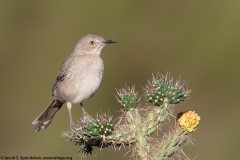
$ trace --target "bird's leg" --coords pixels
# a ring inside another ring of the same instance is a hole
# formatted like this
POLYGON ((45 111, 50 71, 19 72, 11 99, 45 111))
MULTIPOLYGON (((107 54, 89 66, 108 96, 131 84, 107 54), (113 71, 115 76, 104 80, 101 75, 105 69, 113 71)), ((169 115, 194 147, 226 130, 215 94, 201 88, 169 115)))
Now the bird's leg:
POLYGON ((71 130, 74 129, 74 124, 71 111, 72 107, 72 103, 68 102, 67 103, 67 107, 69 112, 70 124, 70 128, 71 130))
MULTIPOLYGON (((73 121, 71 113, 71 106, 72 108, 71 103, 69 105, 67 102, 68 111, 69 109, 70 123, 70 129, 73 131, 77 131, 82 130, 82 126, 80 125, 79 127, 75 127, 73 121)), ((87 118, 84 116, 89 116, 85 110, 84 111, 83 103, 80 103, 83 113, 83 119, 87 118)))
POLYGON ((87 114, 85 110, 82 102, 80 104, 83 112, 83 116, 86 116, 87 114))

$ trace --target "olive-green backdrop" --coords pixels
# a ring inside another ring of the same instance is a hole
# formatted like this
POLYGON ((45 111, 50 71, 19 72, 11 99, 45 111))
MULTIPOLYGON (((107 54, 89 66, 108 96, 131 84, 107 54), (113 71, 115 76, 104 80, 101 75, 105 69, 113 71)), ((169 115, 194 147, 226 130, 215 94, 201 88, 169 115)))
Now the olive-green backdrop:
MULTIPOLYGON (((189 87, 192 91, 191 96, 186 102, 176 106, 175 113, 191 109, 196 111, 202 118, 198 130, 191 136, 195 145, 187 144, 184 148, 185 153, 192 159, 207 160, 213 160, 240 159, 239 144, 240 127, 239 122, 240 107, 239 103, 240 97, 239 91, 240 73, 240 1, 234 0, 225 1, 217 0, 160 0, 156 1, 130 0, 113 1, 107 0, 96 1, 72 0, 20 0, 0 0, 0 134, 0 156, 70 156, 74 159, 79 159, 77 147, 65 140, 60 134, 69 128, 68 113, 66 107, 62 108, 51 125, 46 131, 38 133, 31 124, 32 120, 42 112, 51 100, 51 89, 54 83, 56 74, 61 64, 70 53, 80 37, 88 33, 95 33, 107 38, 116 39, 118 43, 105 48, 102 55, 105 65, 103 82, 97 94, 84 104, 88 112, 94 115, 98 112, 111 112, 114 116, 118 115, 119 104, 115 100, 115 88, 120 88, 126 84, 131 85, 135 84, 140 93, 147 80, 151 78, 152 73, 165 73, 170 72, 172 76, 186 80, 189 87)), ((129 159, 130 154, 124 154, 128 151, 115 151, 111 149, 96 149, 88 159, 129 159)), ((81 108, 77 105, 73 107, 75 121, 82 115, 81 108)))

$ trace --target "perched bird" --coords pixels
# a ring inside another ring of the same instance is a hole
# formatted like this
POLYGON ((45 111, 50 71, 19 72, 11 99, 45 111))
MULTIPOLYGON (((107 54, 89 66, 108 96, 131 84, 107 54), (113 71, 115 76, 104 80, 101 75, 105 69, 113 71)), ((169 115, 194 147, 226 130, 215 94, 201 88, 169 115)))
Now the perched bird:
POLYGON ((104 69, 104 65, 103 61, 100 56, 103 48, 108 44, 112 43, 116 43, 116 41, 110 40, 105 40, 100 36, 92 34, 88 34, 81 38, 77 44, 75 48, 71 54, 63 64, 60 70, 57 75, 56 81, 53 87, 52 92, 53 99, 52 103, 48 106, 46 110, 39 115, 32 123, 32 124, 36 126, 36 131, 40 131, 45 130, 52 121, 56 113, 57 113, 64 103, 67 103, 67 107, 69 112, 70 122, 70 126, 74 125, 73 124, 72 116, 71 112, 72 104, 80 103, 82 105, 83 101, 91 97, 98 89, 102 80, 103 73, 104 69))

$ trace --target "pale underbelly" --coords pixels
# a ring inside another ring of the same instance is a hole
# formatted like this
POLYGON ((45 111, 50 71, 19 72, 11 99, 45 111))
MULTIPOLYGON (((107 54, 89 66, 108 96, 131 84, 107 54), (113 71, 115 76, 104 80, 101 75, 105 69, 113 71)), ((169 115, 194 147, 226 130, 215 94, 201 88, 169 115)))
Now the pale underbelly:
POLYGON ((68 77, 67 82, 66 80, 65 82, 66 78, 59 87, 59 91, 58 93, 59 97, 65 101, 66 102, 76 103, 80 103, 92 96, 98 89, 101 83, 102 78, 102 74, 101 73, 99 74, 93 74, 86 76, 87 75, 80 77, 81 76, 76 77, 72 76, 68 77))

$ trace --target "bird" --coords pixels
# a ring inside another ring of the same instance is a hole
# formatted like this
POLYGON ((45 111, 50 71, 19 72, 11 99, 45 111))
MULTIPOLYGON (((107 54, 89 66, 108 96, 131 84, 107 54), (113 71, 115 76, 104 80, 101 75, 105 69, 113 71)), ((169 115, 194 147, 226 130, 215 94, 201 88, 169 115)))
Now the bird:
POLYGON ((70 120, 70 129, 73 125, 73 120, 71 110, 73 104, 79 103, 83 109, 82 103, 89 98, 94 95, 99 88, 103 77, 104 68, 104 64, 101 57, 101 52, 104 47, 109 44, 116 43, 115 40, 108 39, 106 40, 100 36, 95 34, 87 34, 80 39, 76 45, 73 51, 70 55, 62 65, 56 77, 56 81, 52 89, 52 95, 53 99, 49 106, 31 123, 35 126, 35 131, 42 131, 46 129, 52 121, 57 112, 60 110, 64 103, 66 103, 68 109, 70 120))

